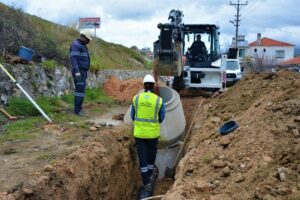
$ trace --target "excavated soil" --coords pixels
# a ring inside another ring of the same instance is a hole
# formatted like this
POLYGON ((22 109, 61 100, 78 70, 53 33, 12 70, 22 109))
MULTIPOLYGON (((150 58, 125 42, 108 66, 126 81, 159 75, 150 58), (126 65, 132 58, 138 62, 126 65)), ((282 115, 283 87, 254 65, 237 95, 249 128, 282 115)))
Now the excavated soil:
MULTIPOLYGON (((283 72, 263 74, 253 74, 245 76, 238 84, 230 88, 224 93, 215 98, 207 99, 196 119, 192 134, 185 150, 185 155, 177 168, 176 181, 163 199, 177 200, 186 199, 216 200, 247 199, 260 199, 264 200, 279 199, 300 199, 300 78, 300 74, 284 71, 283 72), (239 124, 239 128, 225 136, 221 136, 218 132, 219 127, 228 120, 234 120, 239 124)), ((191 109, 196 107, 191 104, 191 109)))
POLYGON ((140 182, 138 166, 130 130, 125 128, 117 128, 113 130, 104 130, 96 132, 94 139, 90 141, 87 145, 74 152, 63 159, 59 160, 52 166, 46 166, 41 175, 34 177, 27 181, 25 181, 10 189, 8 192, 0 194, 0 199, 60 199, 71 200, 78 199, 82 200, 86 199, 133 199, 136 194, 137 187, 140 182))
POLYGON ((137 94, 143 87, 142 83, 142 79, 138 79, 122 80, 114 76, 109 76, 107 80, 104 82, 103 89, 105 94, 114 98, 115 100, 122 101, 130 102, 135 94, 137 94))
MULTIPOLYGON (((185 149, 185 155, 178 165, 174 185, 172 179, 163 179, 156 184, 155 195, 167 193, 163 199, 181 200, 186 199, 204 200, 259 199, 263 200, 280 199, 300 199, 300 74, 284 71, 275 73, 247 75, 236 85, 228 89, 227 92, 215 97, 205 100, 197 116, 185 149), (227 135, 221 136, 218 132, 218 128, 227 120, 234 120, 239 124, 239 128, 227 135)), ((6 193, 0 194, 0 199, 115 199, 135 199, 140 180, 137 158, 135 154, 131 132, 128 128, 121 128, 117 128, 95 132, 95 137, 83 147, 63 159, 59 160, 52 166, 45 167, 41 175, 24 182, 14 187, 6 193)), ((121 81, 112 76, 105 84, 104 89, 105 93, 121 101, 130 101, 133 95, 141 89, 141 80, 135 80, 121 81)), ((188 128, 194 113, 203 97, 191 98, 186 97, 181 100, 185 111, 188 128)))

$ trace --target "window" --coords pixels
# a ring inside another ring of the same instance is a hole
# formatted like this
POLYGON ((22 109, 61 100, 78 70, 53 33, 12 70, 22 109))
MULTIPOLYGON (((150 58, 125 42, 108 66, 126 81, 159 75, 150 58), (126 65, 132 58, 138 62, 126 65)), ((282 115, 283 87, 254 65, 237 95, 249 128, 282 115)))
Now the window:
POLYGON ((245 58, 245 49, 239 49, 239 57, 243 58, 244 56, 245 58))
POLYGON ((238 70, 239 68, 239 62, 236 60, 227 60, 227 64, 226 69, 229 70, 238 70))
POLYGON ((255 47, 254 52, 257 52, 257 49, 255 47))
POLYGON ((283 50, 276 50, 275 53, 275 58, 284 58, 285 56, 285 51, 283 50))

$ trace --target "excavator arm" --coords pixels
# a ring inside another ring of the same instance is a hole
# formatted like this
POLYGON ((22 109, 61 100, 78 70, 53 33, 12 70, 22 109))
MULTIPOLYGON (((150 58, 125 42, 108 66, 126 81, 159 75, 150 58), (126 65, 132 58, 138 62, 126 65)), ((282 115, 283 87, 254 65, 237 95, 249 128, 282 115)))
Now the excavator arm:
POLYGON ((170 11, 169 16, 170 23, 158 24, 158 28, 160 29, 160 33, 159 38, 154 44, 154 56, 155 60, 154 71, 156 75, 171 76, 179 76, 182 74, 183 66, 182 55, 183 57, 184 35, 183 31, 184 25, 182 22, 183 12, 179 10, 174 10, 174 9, 170 11))

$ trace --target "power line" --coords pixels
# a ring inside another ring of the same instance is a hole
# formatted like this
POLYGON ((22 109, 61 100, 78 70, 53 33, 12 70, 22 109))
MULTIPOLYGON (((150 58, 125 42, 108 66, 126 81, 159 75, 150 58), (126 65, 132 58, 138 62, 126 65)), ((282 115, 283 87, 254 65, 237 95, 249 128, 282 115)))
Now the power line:
POLYGON ((248 6, 243 10, 241 10, 241 15, 243 15, 243 16, 249 12, 254 6, 257 2, 258 4, 258 0, 253 0, 255 1, 251 1, 253 2, 248 4, 250 5, 248 6))
POLYGON ((240 16, 240 10, 242 7, 243 6, 249 5, 248 4, 248 2, 244 3, 240 3, 240 0, 237 0, 237 3, 232 3, 230 0, 230 4, 231 6, 235 6, 236 10, 237 10, 237 14, 235 15, 236 19, 235 18, 235 23, 233 23, 236 28, 235 37, 235 47, 237 50, 238 43, 237 45, 238 35, 238 31, 240 24, 241 19, 240 21, 241 14, 240 16))

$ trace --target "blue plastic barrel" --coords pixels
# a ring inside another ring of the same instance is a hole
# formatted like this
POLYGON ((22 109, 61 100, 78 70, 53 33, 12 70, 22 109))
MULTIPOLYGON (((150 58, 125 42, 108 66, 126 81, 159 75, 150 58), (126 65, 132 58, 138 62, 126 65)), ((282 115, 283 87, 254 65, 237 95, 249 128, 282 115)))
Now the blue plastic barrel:
POLYGON ((25 60, 30 61, 32 60, 32 57, 34 53, 34 50, 27 48, 23 46, 20 46, 19 52, 18 56, 25 60))

